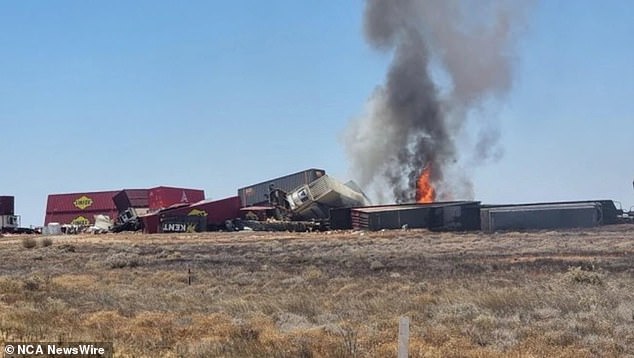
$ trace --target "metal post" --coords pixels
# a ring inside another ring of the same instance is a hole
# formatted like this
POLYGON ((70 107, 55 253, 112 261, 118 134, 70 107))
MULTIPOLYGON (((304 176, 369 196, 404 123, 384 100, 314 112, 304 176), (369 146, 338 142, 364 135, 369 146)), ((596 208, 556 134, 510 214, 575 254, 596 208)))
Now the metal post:
POLYGON ((409 334, 409 327, 410 321, 408 317, 402 316, 399 321, 398 344, 398 358, 408 358, 409 334))

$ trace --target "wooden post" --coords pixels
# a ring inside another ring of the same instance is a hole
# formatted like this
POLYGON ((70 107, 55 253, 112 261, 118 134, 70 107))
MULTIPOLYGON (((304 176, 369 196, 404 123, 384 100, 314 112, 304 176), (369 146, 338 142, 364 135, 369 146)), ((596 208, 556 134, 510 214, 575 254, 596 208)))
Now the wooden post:
POLYGON ((188 285, 191 285, 192 280, 191 273, 191 269, 188 264, 188 285))
POLYGON ((407 316, 402 316, 399 321, 398 344, 398 358, 408 358, 409 334, 409 327, 410 321, 407 316))

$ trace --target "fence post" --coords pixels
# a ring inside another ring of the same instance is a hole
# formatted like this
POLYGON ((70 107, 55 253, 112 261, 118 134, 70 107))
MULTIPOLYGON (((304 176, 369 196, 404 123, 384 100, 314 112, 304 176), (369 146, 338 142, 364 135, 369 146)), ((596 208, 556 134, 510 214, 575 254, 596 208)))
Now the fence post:
POLYGON ((410 321, 407 316, 402 316, 399 321, 398 344, 398 358, 408 358, 409 334, 409 327, 410 321))

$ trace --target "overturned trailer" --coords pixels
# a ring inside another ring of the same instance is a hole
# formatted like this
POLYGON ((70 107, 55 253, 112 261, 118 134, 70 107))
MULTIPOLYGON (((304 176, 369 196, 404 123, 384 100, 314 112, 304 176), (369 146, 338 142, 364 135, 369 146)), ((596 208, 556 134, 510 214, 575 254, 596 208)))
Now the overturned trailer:
POLYGON ((128 231, 134 231, 142 229, 142 223, 139 219, 139 215, 146 215, 149 211, 149 189, 124 189, 118 193, 112 198, 118 211, 118 216, 112 229, 113 232, 128 231))
POLYGON ((257 231, 320 231, 329 229, 330 209, 355 207, 369 204, 369 200, 357 185, 351 181, 344 184, 324 174, 309 183, 298 186, 287 192, 273 185, 269 186, 268 205, 252 206, 240 208, 242 222, 240 224, 257 231))
POLYGON ((228 223, 239 217, 240 202, 238 196, 217 200, 204 200, 190 205, 184 204, 175 204, 174 206, 149 214, 140 216, 145 233, 177 232, 193 232, 210 231, 226 229, 228 223))
POLYGON ((204 190, 175 187, 161 186, 155 188, 145 189, 125 189, 114 195, 113 200, 118 211, 118 216, 112 231, 116 232, 123 231, 135 231, 143 229, 143 222, 140 218, 151 213, 164 211, 170 208, 186 206, 204 200, 204 190))
POLYGON ((284 192, 289 192, 300 186, 308 184, 316 180, 325 175, 325 170, 313 168, 283 176, 271 179, 255 184, 243 187, 238 189, 238 195, 242 207, 268 205, 270 202, 270 193, 272 189, 278 189, 284 192))
POLYGON ((149 189, 124 189, 119 192, 113 196, 113 201, 117 209, 120 213, 130 208, 141 209, 149 210, 149 189))
POLYGON ((295 189, 286 196, 289 206, 294 218, 300 220, 329 219, 331 209, 363 206, 371 204, 365 195, 353 181, 344 184, 326 175, 325 175, 307 185, 303 185, 295 189))

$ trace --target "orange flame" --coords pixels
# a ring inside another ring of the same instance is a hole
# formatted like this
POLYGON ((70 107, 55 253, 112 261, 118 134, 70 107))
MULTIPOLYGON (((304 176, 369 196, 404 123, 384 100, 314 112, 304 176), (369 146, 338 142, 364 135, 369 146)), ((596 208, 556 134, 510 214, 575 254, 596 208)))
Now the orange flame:
POLYGON ((435 190, 431 182, 431 164, 426 165, 418 179, 417 183, 416 192, 416 203, 430 203, 434 202, 436 194, 435 195, 435 190))

